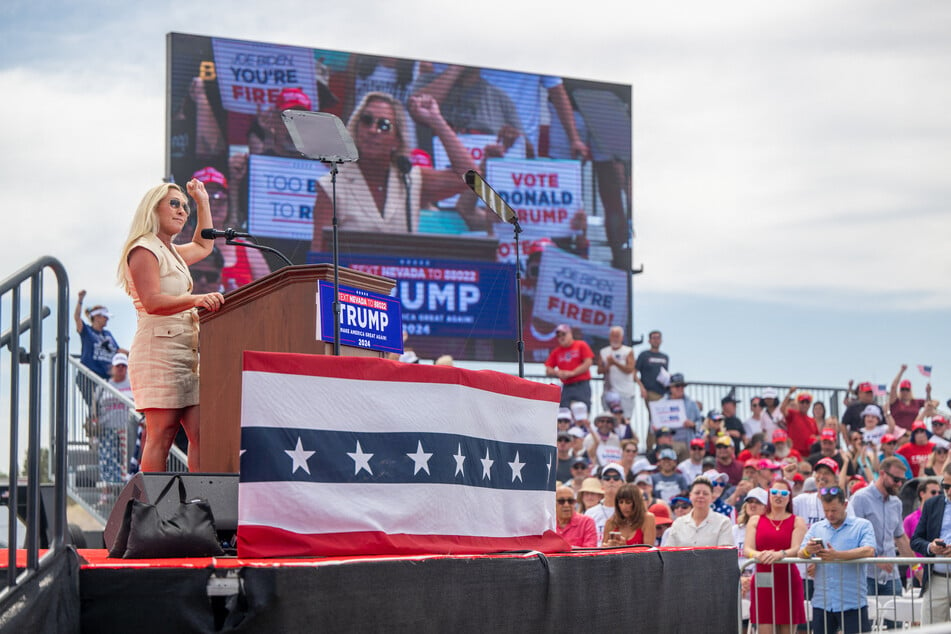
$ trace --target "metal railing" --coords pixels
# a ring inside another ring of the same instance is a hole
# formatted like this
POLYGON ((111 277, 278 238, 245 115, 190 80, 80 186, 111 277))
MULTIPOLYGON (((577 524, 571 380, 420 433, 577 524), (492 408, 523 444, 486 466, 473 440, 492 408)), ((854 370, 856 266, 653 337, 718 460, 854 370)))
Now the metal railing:
MULTIPOLYGON (((125 484, 137 470, 141 446, 137 444, 143 430, 144 416, 136 411, 133 399, 85 367, 76 358, 69 356, 68 365, 67 492, 70 498, 101 523, 105 523, 125 484), (89 394, 88 401, 84 394, 85 389, 89 394)), ((187 456, 174 444, 170 451, 166 469, 170 472, 187 472, 187 456)))
POLYGON ((0 377, 4 366, 9 369, 2 386, 9 400, 9 461, 6 468, 10 479, 6 512, 8 521, 6 587, 0 595, 0 614, 21 597, 17 587, 43 573, 66 544, 66 495, 63 475, 66 471, 66 417, 65 364, 55 364, 51 389, 51 470, 55 477, 52 508, 45 508, 52 517, 49 551, 43 558, 39 557, 41 523, 40 519, 41 443, 43 316, 50 311, 43 307, 44 273, 48 268, 56 277, 56 295, 55 347, 59 358, 65 358, 68 347, 68 278, 62 263, 48 255, 33 262, 0 283, 0 306, 8 310, 6 322, 10 326, 1 339, 5 347, 0 349, 0 377), (25 491, 25 569, 18 575, 17 560, 18 528, 17 513, 21 488, 25 491), (21 418, 25 419, 27 441, 25 455, 25 482, 20 483, 21 418), (30 296, 25 311, 22 299, 26 290, 30 296), (21 344, 27 334, 29 340, 26 348, 21 344), (26 386, 21 385, 21 377, 25 374, 26 386), (20 402, 25 393, 26 403, 20 402))
MULTIPOLYGON (((764 596, 769 597, 766 612, 772 614, 792 614, 794 609, 792 593, 782 594, 775 586, 788 587, 800 579, 799 575, 793 574, 794 567, 784 564, 795 564, 839 567, 838 571, 830 570, 824 585, 815 584, 812 597, 803 595, 806 632, 814 631, 812 603, 837 603, 833 596, 861 600, 863 596, 867 607, 867 616, 871 626, 871 631, 908 628, 920 625, 926 612, 931 616, 933 603, 931 593, 923 593, 920 581, 926 577, 945 595, 951 595, 951 577, 930 574, 934 565, 951 565, 951 558, 879 557, 857 559, 849 561, 826 561, 816 558, 809 559, 791 558, 783 559, 771 569, 771 574, 789 576, 778 584, 774 577, 766 577, 775 585, 771 591, 757 593, 757 600, 764 596), (886 594, 876 584, 874 592, 868 592, 865 567, 873 567, 878 572, 878 564, 890 564, 899 568, 901 575, 895 587, 896 594, 886 594), (845 579, 853 577, 856 586, 848 585, 845 579), (847 575, 845 566, 852 567, 847 575)), ((739 619, 737 630, 740 634, 754 630, 755 624, 751 618, 751 597, 748 587, 744 596, 744 588, 757 564, 753 559, 741 564, 739 619), (743 621, 748 621, 748 630, 743 621)), ((938 607, 940 614, 934 615, 933 623, 944 623, 945 627, 933 631, 951 632, 951 610, 938 607)), ((842 609, 827 610, 827 618, 842 620, 845 613, 842 609)), ((826 627, 825 631, 837 631, 826 627)))
MULTIPOLYGON (((738 402, 736 415, 741 421, 751 417, 749 402, 755 396, 761 396, 765 388, 773 388, 777 390, 780 402, 791 386, 779 384, 751 384, 704 382, 689 382, 685 391, 687 396, 698 403, 703 414, 713 409, 721 410, 721 399, 731 393, 738 402)), ((821 401, 826 407, 827 415, 838 417, 846 392, 845 388, 799 385, 799 389, 811 393, 814 402, 821 401)), ((632 431, 637 434, 641 441, 641 449, 644 450, 650 422, 646 403, 638 395, 636 399, 630 422, 632 431)), ((604 410, 602 399, 604 391, 604 382, 601 376, 592 376, 591 385, 592 391, 591 418, 604 410)), ((542 375, 530 374, 524 378, 534 381, 561 385, 558 379, 542 375)))

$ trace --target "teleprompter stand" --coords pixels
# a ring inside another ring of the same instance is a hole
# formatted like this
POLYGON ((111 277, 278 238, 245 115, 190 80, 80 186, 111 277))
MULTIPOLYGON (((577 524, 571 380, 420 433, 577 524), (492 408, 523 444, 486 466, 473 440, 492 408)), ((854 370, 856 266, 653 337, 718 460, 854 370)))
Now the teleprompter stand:
POLYGON ((334 317, 334 356, 340 356, 340 317, 339 284, 338 221, 336 210, 336 180, 339 164, 358 161, 359 154, 348 130, 338 117, 330 113, 295 110, 285 110, 282 114, 282 118, 296 148, 304 157, 327 163, 330 167, 332 190, 332 225, 333 233, 332 248, 333 282, 334 289, 332 310, 334 317))

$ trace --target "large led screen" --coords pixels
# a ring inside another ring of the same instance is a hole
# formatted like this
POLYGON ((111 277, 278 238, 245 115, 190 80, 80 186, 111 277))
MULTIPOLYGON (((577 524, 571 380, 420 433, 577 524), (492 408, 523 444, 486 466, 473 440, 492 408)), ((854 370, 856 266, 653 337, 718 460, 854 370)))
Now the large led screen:
MULTIPOLYGON (((446 63, 172 33, 168 37, 168 174, 177 183, 200 177, 209 190, 215 228, 232 228, 284 253, 295 263, 330 262, 333 209, 339 226, 340 264, 396 279, 407 346, 423 359, 448 354, 460 359, 514 361, 518 301, 522 305, 526 361, 542 361, 555 344, 554 327, 565 322, 594 347, 604 344, 610 326, 619 325, 631 333, 631 86, 446 63), (343 120, 359 152, 359 161, 339 165, 337 172, 298 153, 280 115, 286 109, 329 112, 343 120), (519 213, 521 293, 517 298, 513 225, 502 223, 465 185, 462 174, 473 168, 519 213)), ((213 255, 191 267, 197 290, 233 290, 282 266, 273 256, 218 240, 213 255)), ((187 227, 181 239, 192 238, 187 227)))

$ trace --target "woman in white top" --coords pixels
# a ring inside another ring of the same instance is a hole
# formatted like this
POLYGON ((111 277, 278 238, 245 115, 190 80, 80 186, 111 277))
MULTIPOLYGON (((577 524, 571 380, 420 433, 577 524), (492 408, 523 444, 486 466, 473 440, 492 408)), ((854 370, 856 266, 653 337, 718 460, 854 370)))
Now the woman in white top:
POLYGON ((723 514, 712 511, 711 506, 714 499, 713 485, 708 478, 698 477, 689 487, 689 497, 693 507, 690 513, 676 519, 670 528, 664 534, 663 547, 715 547, 720 546, 735 547, 732 531, 732 522, 723 514))

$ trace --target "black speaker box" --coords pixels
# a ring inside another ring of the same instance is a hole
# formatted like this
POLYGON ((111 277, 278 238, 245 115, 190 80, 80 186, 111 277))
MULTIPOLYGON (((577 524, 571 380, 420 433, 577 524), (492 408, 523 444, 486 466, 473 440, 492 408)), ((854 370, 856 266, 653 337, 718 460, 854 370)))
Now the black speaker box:
MULTIPOLYGON (((148 504, 155 504, 157 498, 172 476, 181 474, 185 487, 187 500, 199 498, 207 500, 211 508, 220 541, 228 542, 236 532, 238 515, 238 482, 239 478, 237 473, 143 473, 139 472, 131 479, 122 491, 109 516, 103 535, 104 547, 110 550, 120 527, 128 501, 133 499, 148 504)), ((163 517, 167 517, 174 513, 179 503, 178 487, 174 484, 159 505, 158 510, 163 517)))

